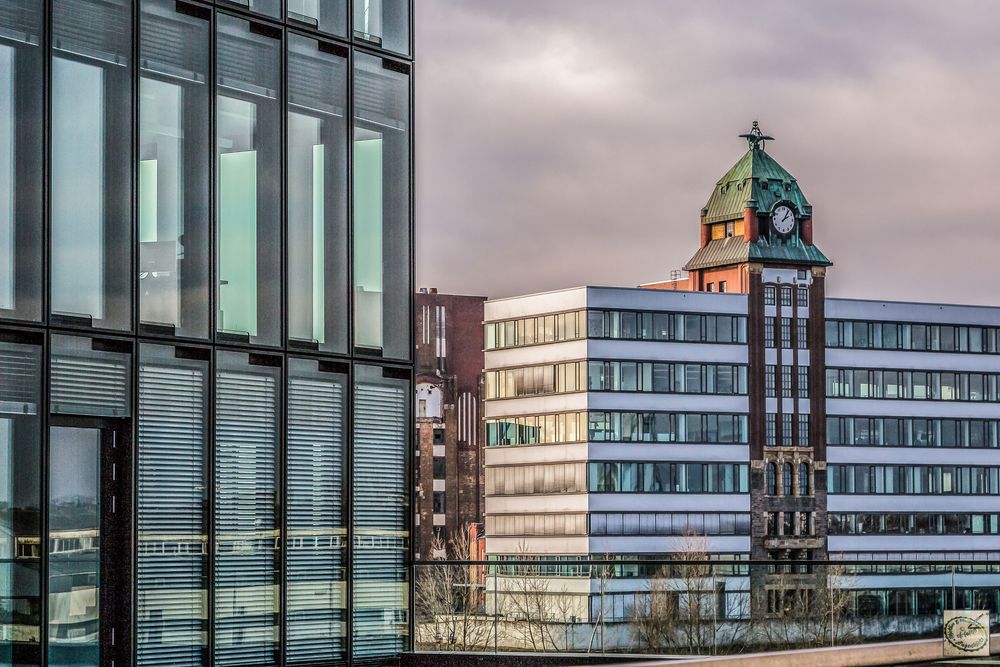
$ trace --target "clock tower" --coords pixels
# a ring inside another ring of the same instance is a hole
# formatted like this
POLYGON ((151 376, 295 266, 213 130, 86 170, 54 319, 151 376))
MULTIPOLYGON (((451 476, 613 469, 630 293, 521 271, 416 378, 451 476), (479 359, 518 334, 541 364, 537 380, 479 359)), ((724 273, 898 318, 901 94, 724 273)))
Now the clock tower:
MULTIPOLYGON (((755 560, 827 560, 825 408, 824 280, 830 261, 813 243, 813 210, 793 176, 765 151, 765 144, 773 139, 762 132, 755 120, 749 133, 741 135, 749 149, 718 182, 701 213, 701 246, 686 265, 690 291, 742 292, 747 295, 748 333, 748 401, 750 436, 751 504, 751 558, 755 560)), ((793 587, 779 575, 761 570, 753 576, 754 604, 767 614, 781 614, 792 601, 821 594, 825 587, 818 577, 795 578, 793 587)), ((799 572, 813 570, 805 564, 799 572)))

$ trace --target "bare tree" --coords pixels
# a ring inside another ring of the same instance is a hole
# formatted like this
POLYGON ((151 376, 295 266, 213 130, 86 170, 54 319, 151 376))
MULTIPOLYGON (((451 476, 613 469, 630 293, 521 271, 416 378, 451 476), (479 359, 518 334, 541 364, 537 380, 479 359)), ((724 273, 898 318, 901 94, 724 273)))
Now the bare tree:
POLYGON ((558 597, 567 595, 565 589, 555 593, 551 592, 551 576, 547 576, 542 567, 530 563, 531 555, 526 544, 521 544, 518 550, 518 559, 529 563, 510 566, 510 575, 497 579, 499 612, 508 619, 507 628, 510 638, 518 644, 536 651, 543 651, 556 648, 556 643, 552 633, 551 624, 558 606, 558 597))
MULTIPOLYGON (((493 625, 485 616, 482 609, 482 584, 479 580, 479 567, 467 565, 426 565, 419 568, 415 584, 415 612, 420 629, 417 642, 426 647, 435 647, 456 650, 472 650, 484 648, 488 645, 493 625)), ((467 560, 470 555, 470 539, 468 531, 459 531, 446 546, 440 538, 435 537, 431 544, 431 553, 447 553, 452 560, 467 560)))
POLYGON ((809 572, 790 572, 786 569, 780 572, 768 574, 766 578, 766 607, 759 610, 764 616, 758 624, 759 640, 772 649, 825 646, 846 643, 854 640, 856 628, 847 622, 852 600, 852 582, 843 565, 830 564, 811 567, 809 572))

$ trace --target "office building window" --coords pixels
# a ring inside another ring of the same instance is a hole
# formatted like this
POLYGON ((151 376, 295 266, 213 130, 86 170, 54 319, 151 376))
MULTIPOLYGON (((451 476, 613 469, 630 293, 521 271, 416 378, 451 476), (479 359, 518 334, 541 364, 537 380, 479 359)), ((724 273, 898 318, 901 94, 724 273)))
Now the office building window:
POLYGON ((765 445, 770 446, 777 446, 776 423, 776 413, 767 413, 765 416, 765 445))
POLYGON ((280 79, 281 49, 280 33, 237 18, 219 15, 217 21, 217 139, 218 153, 216 187, 217 192, 218 294, 218 329, 221 333, 258 344, 277 344, 280 330, 280 296, 281 202, 280 79))
POLYGON ((171 347, 145 344, 140 347, 139 370, 137 568, 137 664, 142 665, 166 664, 198 667, 207 653, 208 590, 207 510, 211 485, 208 464, 209 428, 209 353, 195 359, 171 347))
POLYGON ((41 319, 42 272, 43 160, 43 123, 37 121, 43 117, 42 102, 43 97, 42 74, 44 65, 42 52, 43 6, 38 0, 1 0, 2 21, 7 29, 0 40, 0 316, 37 321, 41 319))
POLYGON ((802 447, 807 447, 810 445, 809 430, 809 414, 798 414, 798 445, 802 447))
POLYGON ((790 349, 792 345, 791 326, 791 320, 787 318, 782 318, 780 324, 781 349, 790 349))
POLYGON ((173 0, 145 0, 142 4, 140 39, 138 205, 139 262, 138 271, 139 323, 166 328, 165 333, 205 339, 209 334, 210 252, 208 218, 204 207, 209 200, 211 149, 209 134, 209 108, 210 20, 178 11, 173 0), (169 41, 162 39, 166 33, 174 38, 169 41))
POLYGON ((776 289, 773 285, 768 285, 764 287, 764 305, 775 305, 776 301, 776 289))
POLYGON ((808 349, 808 320, 800 318, 796 319, 796 341, 798 349, 808 349))
POLYGON ((409 4, 406 0, 353 0, 353 29, 355 38, 370 42, 387 50, 402 54, 408 54, 410 49, 409 31, 410 27, 409 4))
POLYGON ((289 359, 287 445, 287 543, 286 564, 288 588, 286 593, 287 635, 287 658, 289 663, 311 663, 344 659, 346 651, 346 599, 343 594, 346 571, 346 459, 345 440, 348 385, 346 367, 301 359, 289 359))
POLYGON ((770 462, 766 464, 765 477, 766 495, 773 496, 777 495, 777 468, 775 463, 770 462))
POLYGON ((785 462, 782 466, 782 490, 784 496, 788 497, 793 495, 793 467, 791 463, 785 462))
POLYGON ((798 398, 807 398, 809 395, 809 366, 797 366, 798 392, 798 398))
POLYGON ((446 477, 446 472, 445 457, 441 456, 433 456, 432 467, 432 478, 435 480, 444 480, 446 477))
POLYGON ((719 287, 718 292, 723 293, 727 292, 727 281, 719 281, 719 287))
POLYGON ((764 321, 764 343, 766 348, 775 348, 775 318, 772 316, 767 316, 764 321))
POLYGON ((347 36, 347 0, 287 0, 287 15, 290 20, 316 29, 322 32, 343 37, 347 36))
POLYGON ((808 307, 809 302, 808 293, 808 287, 797 287, 796 291, 797 301, 797 306, 800 308, 804 308, 808 307))
POLYGON ((786 286, 781 288, 780 295, 781 293, 781 306, 792 306, 792 288, 787 286, 786 286))
POLYGON ((714 287, 714 283, 710 282, 707 285, 706 291, 711 293, 715 291, 714 287))
POLYGON ((749 487, 748 468, 746 464, 715 463, 620 462, 590 462, 588 466, 588 488, 591 493, 747 493, 749 487))
POLYGON ((354 404, 353 517, 354 540, 353 587, 353 652, 355 657, 392 654, 405 650, 408 606, 406 563, 408 544, 407 434, 410 428, 409 406, 412 399, 409 372, 358 364, 355 368, 354 404))
POLYGON ((222 665, 272 664, 278 644, 280 586, 279 561, 280 527, 278 485, 278 467, 281 376, 280 358, 221 351, 216 353, 215 516, 215 661, 222 665))
POLYGON ((793 415, 789 413, 782 413, 782 433, 781 438, 783 446, 789 446, 793 445, 793 435, 792 431, 793 415))
POLYGON ((291 34, 288 39, 287 164, 288 288, 288 335, 292 344, 314 346, 322 351, 347 352, 348 306, 347 151, 348 147, 347 98, 347 54, 339 55, 320 42, 291 34))
POLYGON ((765 397, 776 397, 776 366, 772 364, 767 364, 765 367, 765 397))
POLYGON ((353 265, 354 269, 354 344, 360 351, 400 359, 410 358, 411 298, 409 249, 410 245, 410 124, 409 78, 407 66, 395 64, 357 51, 354 55, 354 181, 353 185, 354 219, 353 265))
POLYGON ((807 463, 800 463, 798 470, 798 494, 801 496, 806 496, 810 495, 810 480, 809 467, 807 463))
POLYGON ((53 42, 51 80, 51 313, 99 328, 122 330, 131 329, 132 165, 131 117, 132 113, 132 13, 130 0, 53 2, 52 7, 53 42))
POLYGON ((781 393, 782 397, 793 397, 792 386, 792 367, 787 365, 781 365, 781 383, 782 381, 781 393))

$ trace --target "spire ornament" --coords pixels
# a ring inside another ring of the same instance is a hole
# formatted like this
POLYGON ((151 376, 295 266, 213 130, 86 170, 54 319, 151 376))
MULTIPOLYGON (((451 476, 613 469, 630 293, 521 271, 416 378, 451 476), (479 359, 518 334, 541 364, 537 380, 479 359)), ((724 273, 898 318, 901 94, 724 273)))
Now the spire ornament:
POLYGON ((763 134, 759 127, 758 120, 753 121, 751 132, 739 135, 742 138, 747 139, 749 150, 764 150, 766 141, 775 139, 768 135, 763 134))

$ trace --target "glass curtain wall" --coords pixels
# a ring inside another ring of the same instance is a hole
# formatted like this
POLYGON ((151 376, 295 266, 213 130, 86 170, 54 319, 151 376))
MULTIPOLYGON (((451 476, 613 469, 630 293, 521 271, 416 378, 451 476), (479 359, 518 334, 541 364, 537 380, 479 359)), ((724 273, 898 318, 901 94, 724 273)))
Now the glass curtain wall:
POLYGON ((209 358, 208 350, 186 350, 160 345, 144 345, 140 347, 138 429, 138 490, 137 665, 197 667, 207 659, 207 599, 208 559, 207 522, 208 490, 209 358))
POLYGON ((288 397, 287 455, 287 619, 286 655, 288 664, 321 663, 346 659, 346 519, 347 498, 345 438, 348 389, 347 368, 344 364, 291 358, 289 362, 288 397))
POLYGON ((102 328, 125 330, 131 329, 132 151, 131 133, 132 95, 132 3, 128 0, 61 0, 52 4, 53 43, 51 81, 51 309, 53 314, 102 328))
POLYGON ((41 618, 41 587, 40 574, 41 552, 40 500, 41 396, 41 347, 0 340, 0 665, 38 664, 40 660, 41 618))
POLYGON ((292 345, 342 353, 347 351, 348 312, 347 169, 347 50, 290 34, 288 43, 287 188, 288 260, 288 335, 292 345))
POLYGON ((138 281, 140 322, 145 328, 156 327, 169 334, 206 339, 209 333, 209 169, 211 157, 209 137, 209 112, 210 12, 178 12, 175 0, 141 0, 139 108, 138 217, 139 249, 138 281))
POLYGON ((347 35, 347 0, 287 0, 287 15, 290 20, 311 27, 320 31, 342 37, 347 35))
POLYGON ((38 321, 41 317, 42 230, 43 126, 38 120, 43 117, 43 60, 41 41, 43 11, 39 0, 0 0, 0 316, 38 321))
POLYGON ((409 2, 405 0, 353 0, 353 28, 355 37, 379 46, 387 50, 403 54, 409 54, 409 2))
POLYGON ((219 306, 217 328, 221 335, 257 344, 274 345, 279 343, 281 318, 280 273, 281 223, 281 34, 279 30, 221 14, 217 18, 217 78, 216 100, 218 159, 216 185, 217 194, 218 292, 219 306))
POLYGON ((216 354, 215 421, 215 591, 215 665, 276 665, 279 650, 280 580, 279 576, 280 536, 278 461, 280 434, 281 377, 280 358, 221 351, 216 354))
POLYGON ((356 364, 354 384, 353 531, 353 656, 357 658, 391 655, 406 649, 409 599, 405 564, 408 550, 408 502, 407 439, 412 427, 409 408, 412 400, 409 372, 356 364))
POLYGON ((362 351, 394 358, 409 357, 411 321, 409 310, 411 296, 409 251, 410 225, 409 77, 407 67, 359 52, 354 57, 354 232, 353 255, 354 277, 354 346, 362 351))

